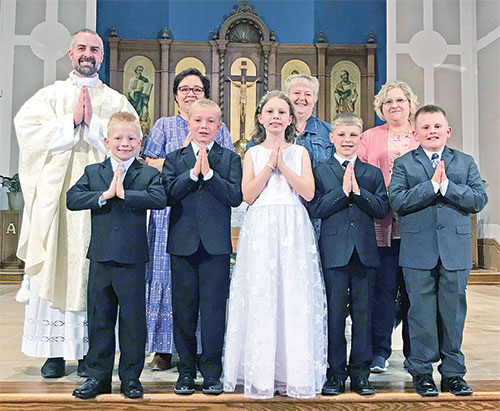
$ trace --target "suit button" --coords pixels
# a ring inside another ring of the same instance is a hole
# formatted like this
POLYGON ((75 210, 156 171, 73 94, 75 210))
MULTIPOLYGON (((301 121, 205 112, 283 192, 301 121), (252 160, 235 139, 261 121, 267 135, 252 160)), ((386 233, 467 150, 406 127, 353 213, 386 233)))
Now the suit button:
POLYGON ((353 207, 353 204, 351 203, 350 202, 349 207, 353 207))
POLYGON ((440 230, 445 228, 445 226, 440 224, 438 226, 437 224, 437 229, 440 230))
POLYGON ((115 226, 114 229, 114 231, 118 231, 119 229, 119 227, 115 226))
POLYGON ((352 222, 350 223, 351 227, 356 227, 356 223, 354 222, 352 222))
POLYGON ((438 208, 442 208, 443 207, 443 203, 438 203, 437 206, 438 208))

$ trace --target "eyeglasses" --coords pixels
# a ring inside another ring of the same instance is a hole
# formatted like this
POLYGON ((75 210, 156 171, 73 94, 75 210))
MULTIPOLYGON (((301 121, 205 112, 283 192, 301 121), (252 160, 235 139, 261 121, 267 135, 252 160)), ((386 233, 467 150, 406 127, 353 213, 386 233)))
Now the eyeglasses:
POLYGON ((388 99, 383 101, 382 104, 386 106, 392 106, 395 102, 396 104, 396 105, 400 106, 407 101, 409 100, 405 98, 399 98, 394 100, 392 99, 388 99))
POLYGON ((183 87, 179 87, 177 91, 182 94, 185 95, 189 94, 190 91, 192 91, 194 95, 199 96, 199 95, 203 95, 205 91, 204 88, 197 86, 193 87, 185 86, 181 86, 183 87))

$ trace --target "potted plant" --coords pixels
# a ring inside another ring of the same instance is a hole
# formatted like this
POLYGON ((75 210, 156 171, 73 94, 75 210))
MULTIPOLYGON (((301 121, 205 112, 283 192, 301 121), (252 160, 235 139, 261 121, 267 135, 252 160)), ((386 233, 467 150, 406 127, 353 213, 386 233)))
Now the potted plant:
POLYGON ((22 210, 24 206, 24 201, 22 193, 18 172, 11 177, 0 176, 0 186, 7 189, 8 202, 10 210, 22 210))

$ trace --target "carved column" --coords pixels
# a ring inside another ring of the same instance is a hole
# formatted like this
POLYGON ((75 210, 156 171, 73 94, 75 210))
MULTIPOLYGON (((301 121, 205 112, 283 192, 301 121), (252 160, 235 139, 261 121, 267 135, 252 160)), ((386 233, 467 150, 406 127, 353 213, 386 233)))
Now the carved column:
POLYGON ((216 40, 218 45, 219 65, 219 104, 221 111, 223 121, 225 121, 225 86, 224 76, 225 70, 225 59, 227 50, 226 48, 228 41, 226 40, 216 40))
POLYGON ((109 45, 109 59, 110 63, 109 74, 109 83, 110 87, 116 90, 122 90, 122 84, 119 84, 118 65, 118 48, 120 40, 118 37, 109 37, 107 38, 109 45))
POLYGON ((263 52, 263 69, 262 82, 263 94, 267 93, 269 89, 269 63, 271 46, 272 42, 268 41, 262 41, 261 44, 263 52))
POLYGON ((167 39, 159 39, 160 46, 161 50, 160 59, 161 86, 160 93, 161 93, 160 100, 160 117, 167 116, 169 115, 168 110, 168 101, 170 88, 169 81, 169 53, 170 45, 173 40, 167 39))
POLYGON ((373 108, 372 103, 374 99, 375 91, 375 53, 377 46, 376 44, 366 44, 365 46, 367 50, 367 90, 366 101, 368 106, 367 113, 367 124, 364 128, 372 127, 374 126, 375 114, 373 108))
POLYGON ((319 82, 319 88, 317 108, 318 118, 327 121, 326 116, 326 95, 327 91, 326 86, 326 51, 328 47, 328 43, 315 43, 317 50, 317 75, 319 82))
POLYGON ((215 40, 209 41, 211 48, 212 53, 211 54, 211 58, 212 62, 211 65, 212 69, 211 76, 209 76, 211 83, 211 94, 210 98, 215 101, 221 106, 221 102, 217 100, 219 96, 219 77, 220 73, 218 44, 215 40))
POLYGON ((268 80, 269 84, 269 90, 276 90, 281 88, 281 86, 277 80, 278 77, 276 65, 277 57, 277 51, 279 44, 278 42, 272 42, 271 47, 269 59, 269 76, 268 80))

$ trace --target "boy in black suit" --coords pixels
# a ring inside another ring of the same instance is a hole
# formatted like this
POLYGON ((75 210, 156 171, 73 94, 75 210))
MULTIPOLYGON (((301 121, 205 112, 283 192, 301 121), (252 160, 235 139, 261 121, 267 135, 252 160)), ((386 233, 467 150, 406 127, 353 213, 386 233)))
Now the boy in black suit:
POLYGON ((149 257, 146 233, 146 209, 163 209, 166 205, 166 197, 158 170, 138 162, 135 157, 141 147, 141 132, 139 122, 131 113, 119 112, 111 116, 108 125, 108 136, 103 140, 111 152, 111 157, 100 163, 87 166, 83 175, 67 193, 67 206, 69 210, 80 210, 91 209, 92 232, 88 255, 90 266, 87 301, 88 305, 89 350, 86 359, 86 365, 90 377, 85 383, 73 391, 74 396, 84 399, 92 398, 102 393, 110 393, 115 350, 115 326, 118 306, 120 307, 119 322, 119 338, 120 350, 119 375, 121 382, 121 393, 130 398, 138 398, 143 396, 143 388, 139 380, 144 365, 146 332, 145 313, 145 265, 149 257))
POLYGON ((166 155, 163 171, 165 175, 168 205, 172 207, 169 224, 167 251, 171 256, 173 318, 174 340, 180 358, 178 363, 179 377, 174 389, 176 394, 193 394, 195 389, 196 363, 196 342, 195 333, 199 309, 201 313, 202 354, 198 363, 203 379, 203 394, 222 394, 223 388, 220 378, 222 371, 221 360, 225 326, 226 299, 228 294, 231 245, 230 230, 231 207, 236 207, 242 202, 241 185, 241 161, 238 155, 214 142, 215 136, 221 125, 220 118, 221 112, 216 103, 203 98, 193 103, 189 112, 188 128, 192 139, 189 145, 166 155))
POLYGON ((349 375, 351 382, 351 390, 361 395, 369 395, 375 392, 368 379, 372 357, 371 336, 371 310, 375 272, 375 268, 381 266, 376 241, 373 218, 384 218, 389 213, 389 204, 381 170, 358 159, 356 155, 362 129, 362 120, 350 114, 340 114, 333 120, 330 136, 336 150, 334 158, 314 168, 316 191, 315 197, 308 207, 312 218, 321 218, 321 227, 319 245, 327 295, 328 313, 328 363, 327 380, 322 389, 322 395, 337 395, 345 391, 345 381, 349 375), (352 340, 349 364, 346 363, 345 314, 349 304, 352 323, 352 340))

